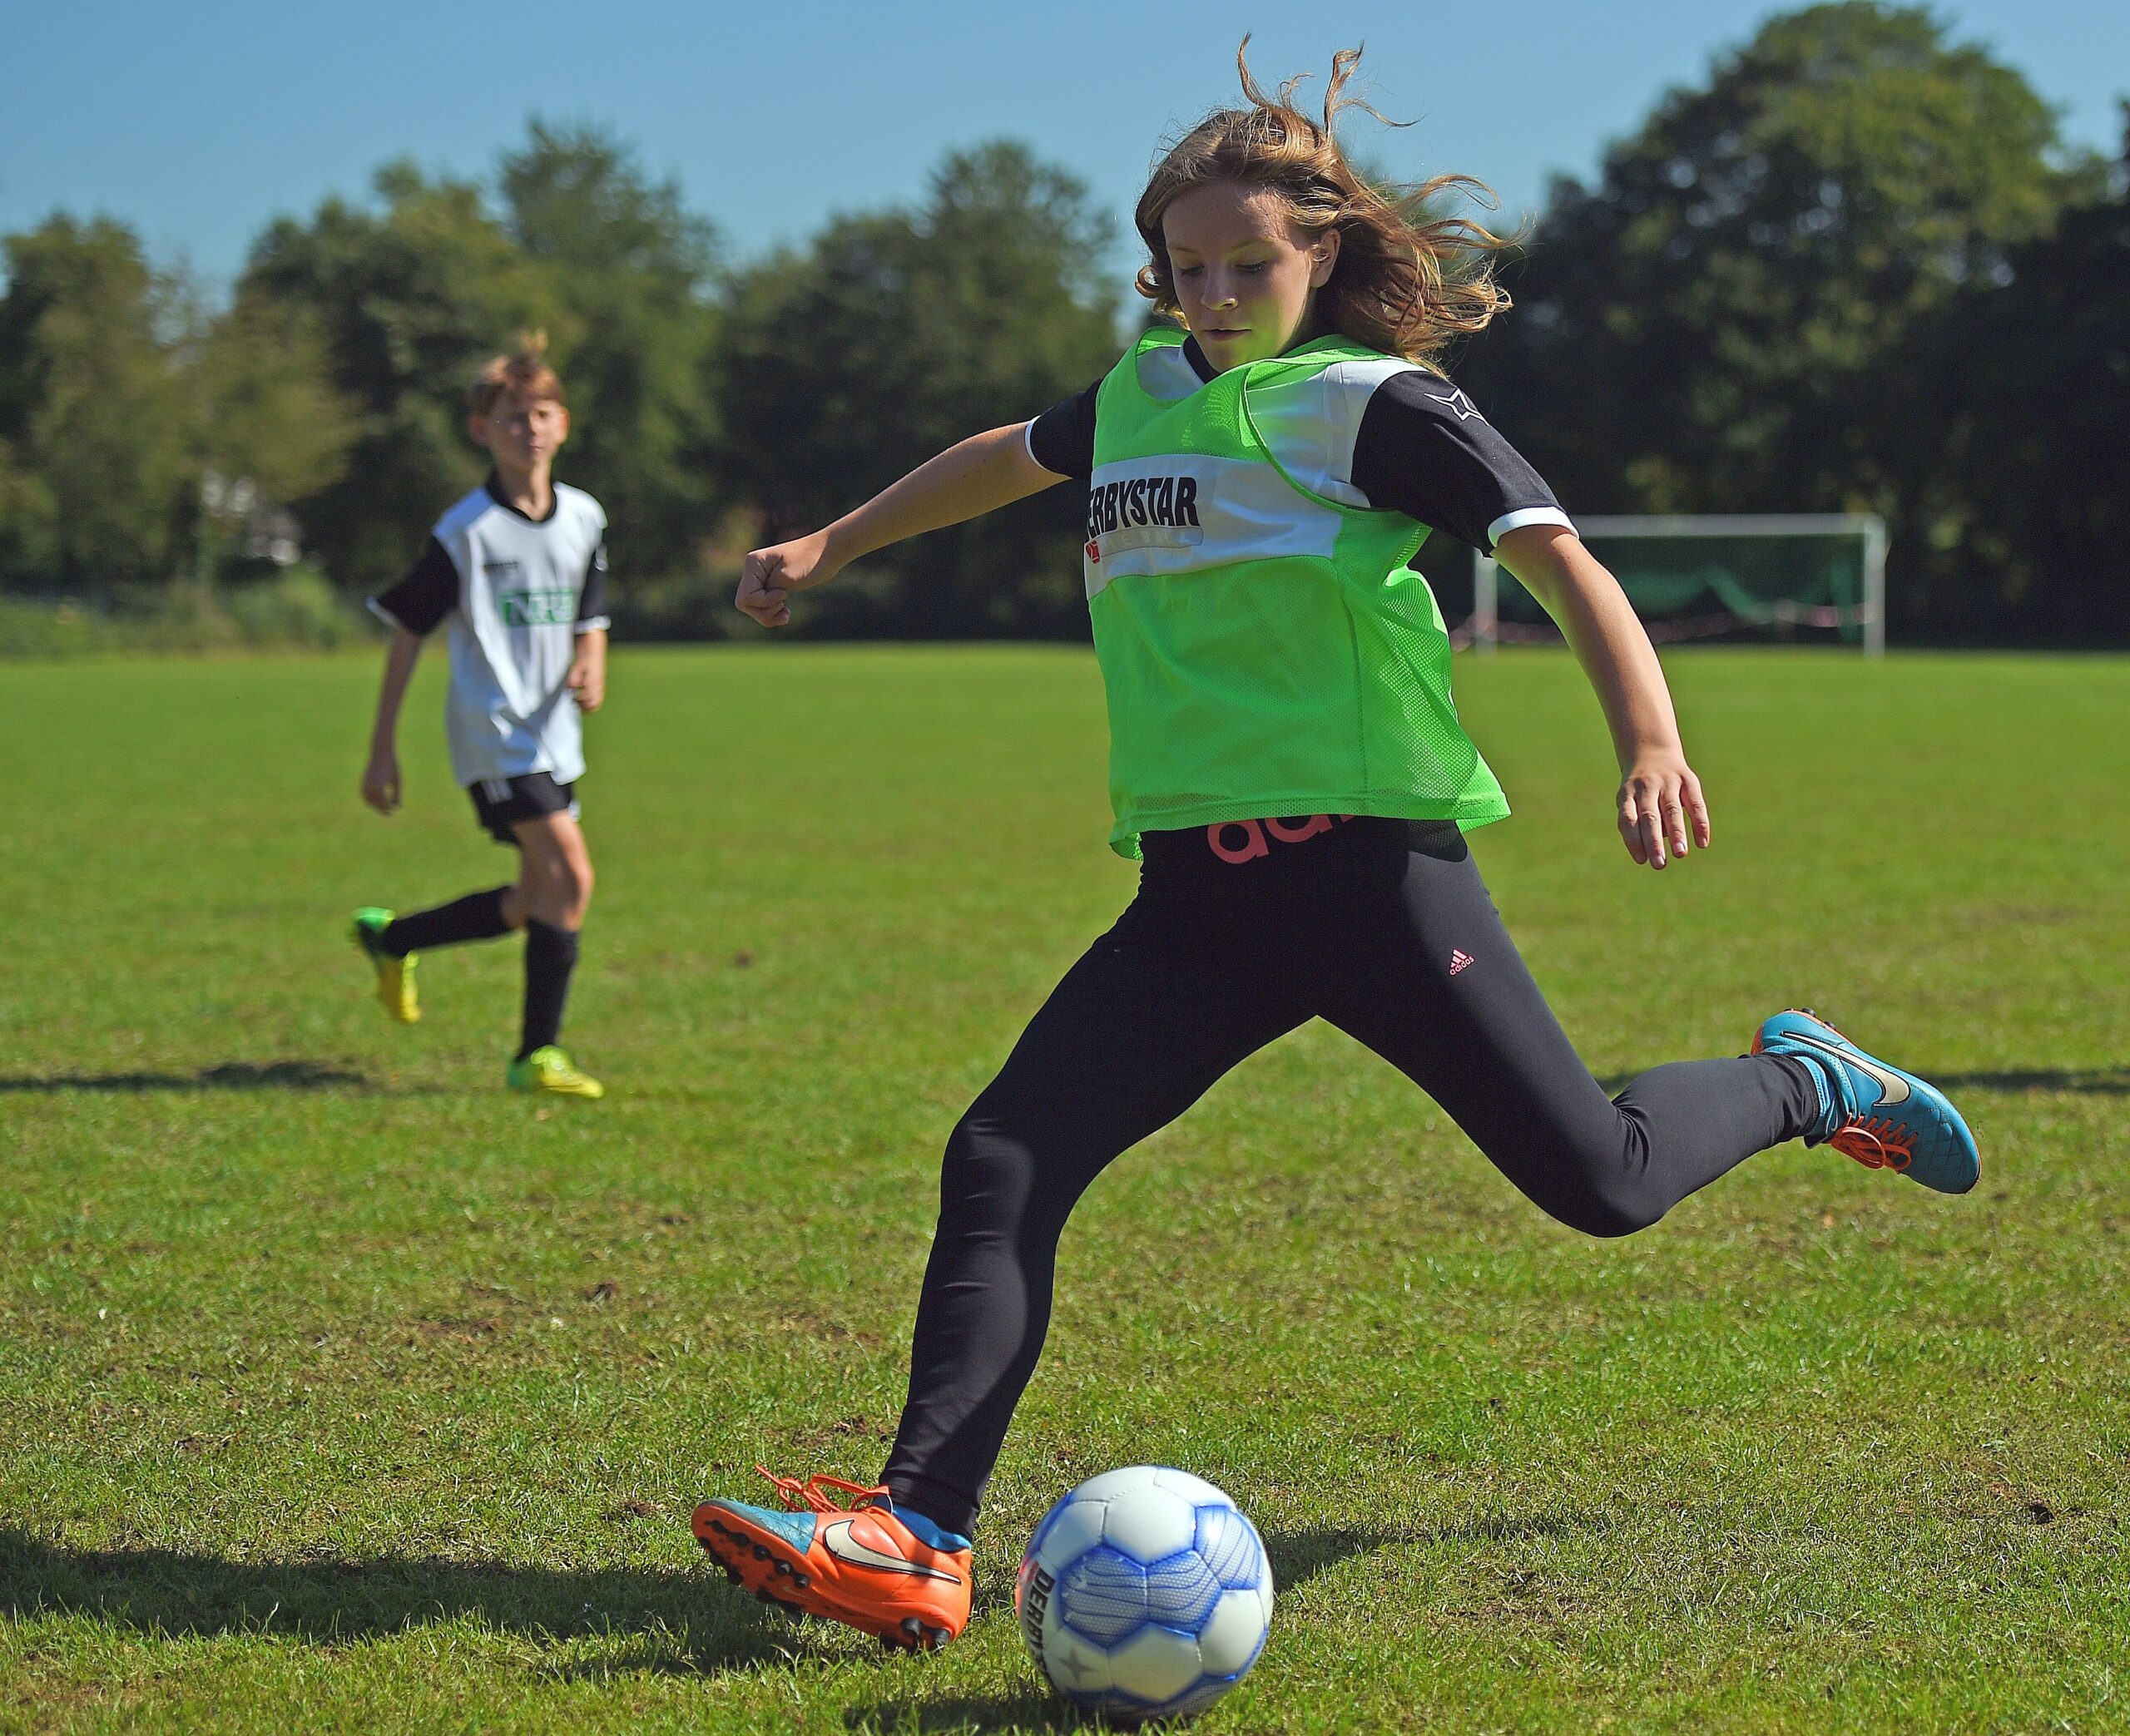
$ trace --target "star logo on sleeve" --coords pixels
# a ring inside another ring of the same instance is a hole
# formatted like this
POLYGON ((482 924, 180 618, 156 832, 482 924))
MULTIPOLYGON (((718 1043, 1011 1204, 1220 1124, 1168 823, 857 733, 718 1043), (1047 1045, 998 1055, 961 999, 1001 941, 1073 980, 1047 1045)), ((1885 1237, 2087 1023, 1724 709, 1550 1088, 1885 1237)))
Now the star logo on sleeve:
POLYGON ((1430 393, 1424 394, 1433 401, 1441 403, 1449 407, 1460 422, 1479 417, 1480 413, 1462 388, 1453 387, 1452 392, 1447 395, 1430 393))

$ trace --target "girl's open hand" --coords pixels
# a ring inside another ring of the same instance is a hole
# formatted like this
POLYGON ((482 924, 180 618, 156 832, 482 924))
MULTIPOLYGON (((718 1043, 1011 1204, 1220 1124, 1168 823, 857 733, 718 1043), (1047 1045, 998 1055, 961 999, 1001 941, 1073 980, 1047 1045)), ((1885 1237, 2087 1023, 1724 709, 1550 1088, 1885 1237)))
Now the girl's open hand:
POLYGON ((1625 846, 1635 863, 1662 870, 1670 858, 1688 854, 1690 823, 1692 844, 1705 849, 1711 846, 1711 834, 1707 809, 1699 780, 1682 754, 1665 754, 1640 756, 1624 777, 1618 793, 1618 825, 1625 846))
POLYGON ((787 624, 790 617, 786 601, 790 592, 827 581, 836 570, 825 562, 826 533, 817 533, 749 552, 745 557, 741 581, 735 598, 736 607, 764 626, 773 628, 787 624))

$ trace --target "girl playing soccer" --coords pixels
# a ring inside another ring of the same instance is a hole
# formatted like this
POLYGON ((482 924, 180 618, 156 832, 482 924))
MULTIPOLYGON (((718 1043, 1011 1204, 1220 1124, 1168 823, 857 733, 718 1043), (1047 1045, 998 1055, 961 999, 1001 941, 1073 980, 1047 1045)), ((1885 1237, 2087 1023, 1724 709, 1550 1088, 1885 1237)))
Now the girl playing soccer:
POLYGON ((1338 56, 1320 125, 1242 76, 1249 106, 1214 112, 1165 156, 1137 205, 1142 292, 1184 328, 1149 331, 1099 384, 1035 419, 968 438, 825 530, 747 556, 736 604, 768 627, 789 620, 789 598, 884 545, 998 508, 1072 476, 1090 481, 1084 575, 1112 730, 1112 848, 1143 863, 1136 899, 1065 977, 948 1141, 939 1223, 918 1308, 908 1401, 879 1485, 775 1477, 788 1512, 717 1499, 696 1510, 695 1535, 731 1575, 760 1595, 916 1648, 944 1644, 968 1618, 972 1529, 983 1488, 1046 1333, 1056 1245, 1075 1202, 1115 1157, 1176 1117, 1241 1059, 1315 1016, 1365 1042, 1434 1098, 1513 1185, 1557 1219, 1598 1237, 1632 1234, 1753 1154, 1799 1136, 1949 1193, 1971 1189, 1979 1172, 1974 1140, 1944 1095, 1801 1011, 1767 1019, 1745 1057, 1659 1066, 1608 1100, 1569 1044, 1501 924, 1462 837, 1508 810, 1451 705, 1449 648, 1433 596, 1408 563, 1432 527, 1490 548, 1554 616, 1598 695, 1622 765, 1617 826, 1632 860, 1657 869, 1711 836, 1657 657, 1618 585, 1584 548, 1548 488, 1429 359, 1507 305, 1484 267, 1494 238, 1457 220, 1408 216, 1352 171, 1332 132, 1356 53, 1338 56))

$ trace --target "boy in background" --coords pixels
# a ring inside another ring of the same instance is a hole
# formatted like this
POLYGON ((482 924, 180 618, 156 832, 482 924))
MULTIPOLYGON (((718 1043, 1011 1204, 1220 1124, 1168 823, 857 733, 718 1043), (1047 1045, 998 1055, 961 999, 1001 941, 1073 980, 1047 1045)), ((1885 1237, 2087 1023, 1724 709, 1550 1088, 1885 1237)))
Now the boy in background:
POLYGON ((414 969, 422 951, 526 931, 523 1040, 505 1074, 510 1089, 598 1099, 604 1087, 578 1069, 557 1041, 593 876, 573 788, 584 771, 580 711, 597 711, 603 700, 606 649, 604 511, 589 493, 552 481, 552 462, 570 431, 560 383, 537 336, 483 367, 473 388, 469 433, 493 461, 488 479, 443 515, 410 573, 369 605, 393 628, 361 794, 381 814, 398 809, 403 790, 394 744, 398 714, 424 637, 447 620, 450 675, 445 723, 453 772, 489 835, 521 852, 517 881, 404 917, 373 907, 355 913, 353 937, 375 969, 379 995, 389 1016, 409 1024, 419 1018, 414 969))

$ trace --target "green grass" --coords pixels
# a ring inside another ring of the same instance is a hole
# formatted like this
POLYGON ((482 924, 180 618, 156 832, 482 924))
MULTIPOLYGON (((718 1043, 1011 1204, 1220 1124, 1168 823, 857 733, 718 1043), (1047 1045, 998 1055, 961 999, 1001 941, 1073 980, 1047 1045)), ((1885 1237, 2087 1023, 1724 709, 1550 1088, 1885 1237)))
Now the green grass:
POLYGON ((1632 1239, 1581 1240, 1522 1203, 1432 1105, 1375 1059, 1320 1026, 1276 1045, 1104 1179, 1067 1232, 1055 1333, 993 1485, 972 1629, 936 1659, 887 1658, 851 1635, 775 1620, 706 1573, 685 1518, 703 1493, 749 1491, 753 1462, 872 1475, 894 1421, 943 1136, 1053 980, 1129 896, 1130 869, 1103 851, 1101 699, 1090 660, 1063 650, 622 653, 584 794, 600 878, 569 1035, 612 1097, 543 1109, 498 1089, 515 1026, 515 948, 432 955, 420 1027, 388 1027, 340 932, 359 903, 418 906, 506 877, 442 764, 433 659, 406 725, 410 805, 388 824, 353 794, 375 671, 368 660, 87 663, 0 669, 9 755, 0 1091, 0 1729, 936 1730, 1069 1724, 1035 1679, 1011 1621, 1008 1580, 1029 1523, 1071 1481, 1121 1462, 1176 1462, 1227 1486, 1267 1534, 1281 1587, 1271 1645, 1207 1730, 2091 1731, 2130 1728, 2130 1326, 2123 1118, 2130 1102, 2130 663, 1699 652, 1672 662, 1718 847, 1659 878, 1625 862, 1596 709, 1565 660, 1538 653, 1460 665, 1462 706, 1520 810, 1475 846, 1513 932, 1599 1074, 1741 1048, 1758 1017, 1801 998, 1957 1092, 1986 1152, 1982 1188, 1956 1200, 1794 1145, 1757 1160, 1632 1239))

